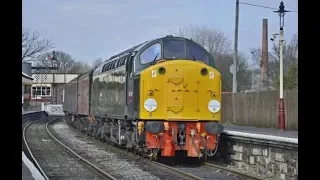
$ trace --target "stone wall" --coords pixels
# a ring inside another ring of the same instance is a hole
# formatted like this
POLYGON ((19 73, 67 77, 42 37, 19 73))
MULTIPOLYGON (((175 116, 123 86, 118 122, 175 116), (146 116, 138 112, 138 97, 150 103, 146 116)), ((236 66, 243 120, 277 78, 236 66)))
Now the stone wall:
POLYGON ((220 142, 217 154, 216 155, 215 160, 219 160, 232 166, 232 167, 247 173, 258 175, 264 179, 272 179, 289 180, 293 180, 298 179, 298 145, 278 142, 274 142, 268 141, 249 138, 242 138, 233 136, 221 135, 220 142))

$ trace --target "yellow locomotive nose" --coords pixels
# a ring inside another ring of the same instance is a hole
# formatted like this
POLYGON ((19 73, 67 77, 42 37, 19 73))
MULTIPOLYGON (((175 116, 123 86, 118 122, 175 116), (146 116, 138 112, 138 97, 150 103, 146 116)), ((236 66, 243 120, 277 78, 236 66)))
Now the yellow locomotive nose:
POLYGON ((189 60, 174 60, 159 63, 146 69, 141 73, 140 80, 140 119, 153 119, 173 121, 183 121, 187 120, 191 121, 206 120, 213 120, 220 121, 221 85, 221 75, 217 70, 203 63, 189 60))

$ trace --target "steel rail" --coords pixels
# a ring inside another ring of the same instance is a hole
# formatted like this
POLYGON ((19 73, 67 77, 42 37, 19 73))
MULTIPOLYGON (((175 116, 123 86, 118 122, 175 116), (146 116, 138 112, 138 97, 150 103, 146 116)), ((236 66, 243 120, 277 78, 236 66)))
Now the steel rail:
POLYGON ((67 146, 60 141, 52 134, 48 128, 48 125, 53 122, 59 119, 61 119, 61 117, 54 119, 48 122, 45 127, 47 132, 50 136, 53 139, 65 149, 74 155, 80 160, 84 162, 95 170, 107 177, 107 178, 112 180, 116 180, 118 179, 114 177, 108 173, 104 171, 98 167, 82 157, 72 150, 67 146))
POLYGON ((257 177, 249 174, 243 173, 239 171, 233 170, 225 167, 210 163, 205 162, 204 165, 211 167, 213 167, 219 169, 220 169, 231 172, 240 176, 247 178, 258 180, 264 180, 263 178, 257 177))
POLYGON ((42 175, 43 176, 45 180, 49 180, 48 176, 46 174, 43 170, 34 156, 30 148, 26 139, 26 134, 25 136, 26 132, 25 134, 27 128, 32 124, 37 122, 48 118, 49 117, 47 117, 31 122, 24 127, 23 132, 23 140, 25 144, 29 154, 30 154, 31 157, 34 162, 42 175))
MULTIPOLYGON (((109 149, 113 149, 115 151, 119 152, 128 156, 134 157, 143 158, 142 160, 147 163, 153 164, 157 166, 159 166, 165 169, 167 169, 174 172, 180 176, 183 176, 189 179, 198 180, 202 180, 202 178, 195 176, 191 174, 177 169, 155 161, 151 161, 146 158, 146 157, 139 155, 137 155, 131 152, 129 152, 121 148, 112 146, 109 144, 105 144, 107 143, 103 144, 109 148, 109 149)), ((80 132, 77 129, 73 128, 75 130, 78 132, 80 132)), ((69 124, 68 126, 70 127, 69 124)))

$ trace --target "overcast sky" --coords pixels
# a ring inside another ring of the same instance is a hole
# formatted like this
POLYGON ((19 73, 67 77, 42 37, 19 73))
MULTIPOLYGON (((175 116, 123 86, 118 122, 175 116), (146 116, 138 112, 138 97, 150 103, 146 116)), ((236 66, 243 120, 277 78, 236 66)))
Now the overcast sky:
MULTIPOLYGON (((101 57, 105 58, 145 41, 166 35, 167 30, 179 27, 185 25, 204 25, 208 27, 219 29, 225 32, 228 37, 233 41, 234 37, 235 0, 23 0, 23 26, 39 32, 41 37, 50 39, 55 43, 56 49, 69 53, 77 60, 90 63, 95 59, 101 57)), ((245 53, 249 57, 251 47, 261 47, 262 19, 267 17, 269 29, 269 39, 273 33, 279 32, 279 16, 271 9, 248 6, 240 3, 239 40, 239 50, 245 53)), ((286 13, 284 31, 285 35, 285 39, 289 39, 298 30, 298 12, 286 13)), ((277 8, 280 4, 280 0, 239 0, 242 2, 277 8)), ((288 0, 284 2, 286 9, 298 11, 298 0, 288 0)), ((272 42, 269 42, 269 50, 272 42)))

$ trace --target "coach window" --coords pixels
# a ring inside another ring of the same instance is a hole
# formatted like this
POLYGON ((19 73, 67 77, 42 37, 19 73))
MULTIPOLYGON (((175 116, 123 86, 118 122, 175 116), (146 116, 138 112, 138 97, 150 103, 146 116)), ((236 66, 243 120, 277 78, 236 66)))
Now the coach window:
POLYGON ((146 64, 152 62, 152 61, 161 59, 161 45, 158 43, 155 44, 147 48, 140 56, 140 63, 142 64, 146 64))

